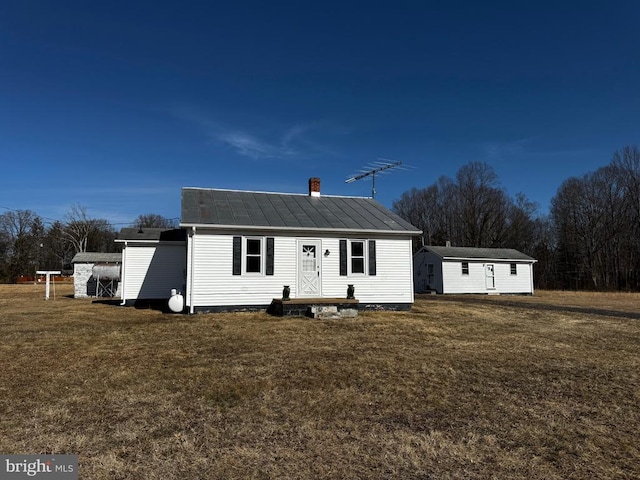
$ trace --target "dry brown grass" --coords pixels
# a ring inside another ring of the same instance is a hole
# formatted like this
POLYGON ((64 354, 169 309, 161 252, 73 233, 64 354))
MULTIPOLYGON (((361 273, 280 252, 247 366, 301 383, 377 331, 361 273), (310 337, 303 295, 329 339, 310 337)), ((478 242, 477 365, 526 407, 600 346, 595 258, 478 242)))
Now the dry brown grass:
POLYGON ((640 295, 541 292, 532 297, 427 296, 418 300, 412 313, 370 313, 351 320, 327 321, 276 318, 261 314, 171 315, 69 298, 70 287, 59 287, 57 300, 43 301, 43 286, 0 286, 0 453, 78 453, 81 479, 317 478, 530 479, 639 479, 640 323, 636 316, 640 295))

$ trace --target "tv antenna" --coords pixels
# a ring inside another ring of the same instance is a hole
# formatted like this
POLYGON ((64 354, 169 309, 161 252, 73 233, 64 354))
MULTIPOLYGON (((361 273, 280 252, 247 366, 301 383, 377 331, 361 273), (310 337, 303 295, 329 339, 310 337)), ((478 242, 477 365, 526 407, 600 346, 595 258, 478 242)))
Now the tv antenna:
POLYGON ((345 183, 352 183, 358 180, 371 176, 372 178, 372 198, 375 198, 376 191, 375 184, 376 174, 380 173, 383 174, 389 173, 390 170, 395 169, 402 169, 402 161, 396 161, 382 158, 378 158, 376 161, 372 162, 362 169, 357 172, 356 174, 349 177, 345 180, 345 183))

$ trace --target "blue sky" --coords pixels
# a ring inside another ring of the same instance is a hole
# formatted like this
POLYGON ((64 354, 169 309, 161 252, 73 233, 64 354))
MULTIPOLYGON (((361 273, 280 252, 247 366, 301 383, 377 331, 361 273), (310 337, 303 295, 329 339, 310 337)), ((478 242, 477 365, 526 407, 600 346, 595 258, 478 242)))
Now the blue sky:
POLYGON ((176 218, 180 213, 180 187, 188 186, 306 193, 308 177, 320 176, 324 194, 369 196, 370 180, 344 184, 346 177, 379 158, 399 160, 413 168, 377 178, 377 199, 388 207, 409 188, 429 186, 443 175, 452 177, 461 166, 476 160, 492 165, 509 194, 523 193, 545 212, 562 181, 608 164, 614 151, 638 142, 640 114, 640 36, 637 28, 640 11, 639 2, 513 2, 358 1, 288 2, 38 1, 0 2, 0 206, 31 210, 48 219, 62 219, 74 204, 85 206, 90 217, 107 219, 118 229, 145 212, 176 218))

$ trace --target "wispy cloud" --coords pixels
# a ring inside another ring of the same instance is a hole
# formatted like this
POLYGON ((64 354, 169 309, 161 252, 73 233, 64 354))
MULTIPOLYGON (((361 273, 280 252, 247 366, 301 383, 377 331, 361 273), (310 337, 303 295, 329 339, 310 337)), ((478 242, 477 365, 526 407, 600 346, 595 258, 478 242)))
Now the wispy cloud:
POLYGON ((320 129, 322 124, 316 123, 300 124, 274 131, 272 127, 262 129, 270 132, 259 134, 250 129, 226 125, 199 110, 187 105, 176 105, 170 109, 172 114, 199 127, 212 142, 227 146, 240 155, 254 159, 271 159, 276 158, 283 159, 311 155, 329 150, 321 147, 308 135, 311 131, 320 129))
POLYGON ((301 137, 304 133, 312 128, 311 125, 295 125, 285 132, 282 138, 282 142, 281 142, 284 147, 289 148, 289 146, 293 145, 295 141, 301 137))
POLYGON ((298 152, 283 140, 279 143, 271 144, 258 138, 248 133, 240 131, 231 131, 229 132, 216 132, 212 134, 213 138, 233 148, 241 155, 256 159, 263 158, 280 158, 294 156, 298 152))

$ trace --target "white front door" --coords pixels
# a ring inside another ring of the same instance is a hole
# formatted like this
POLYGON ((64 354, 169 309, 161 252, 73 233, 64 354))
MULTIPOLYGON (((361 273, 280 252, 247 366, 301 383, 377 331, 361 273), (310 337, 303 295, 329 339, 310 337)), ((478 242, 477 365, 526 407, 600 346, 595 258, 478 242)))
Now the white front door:
POLYGON ((321 240, 298 240, 298 263, 299 267, 298 278, 298 296, 303 297, 322 297, 321 280, 321 240))
POLYGON ((492 264, 486 264, 485 266, 486 280, 486 288, 489 289, 495 289, 495 274, 494 265, 492 264))

